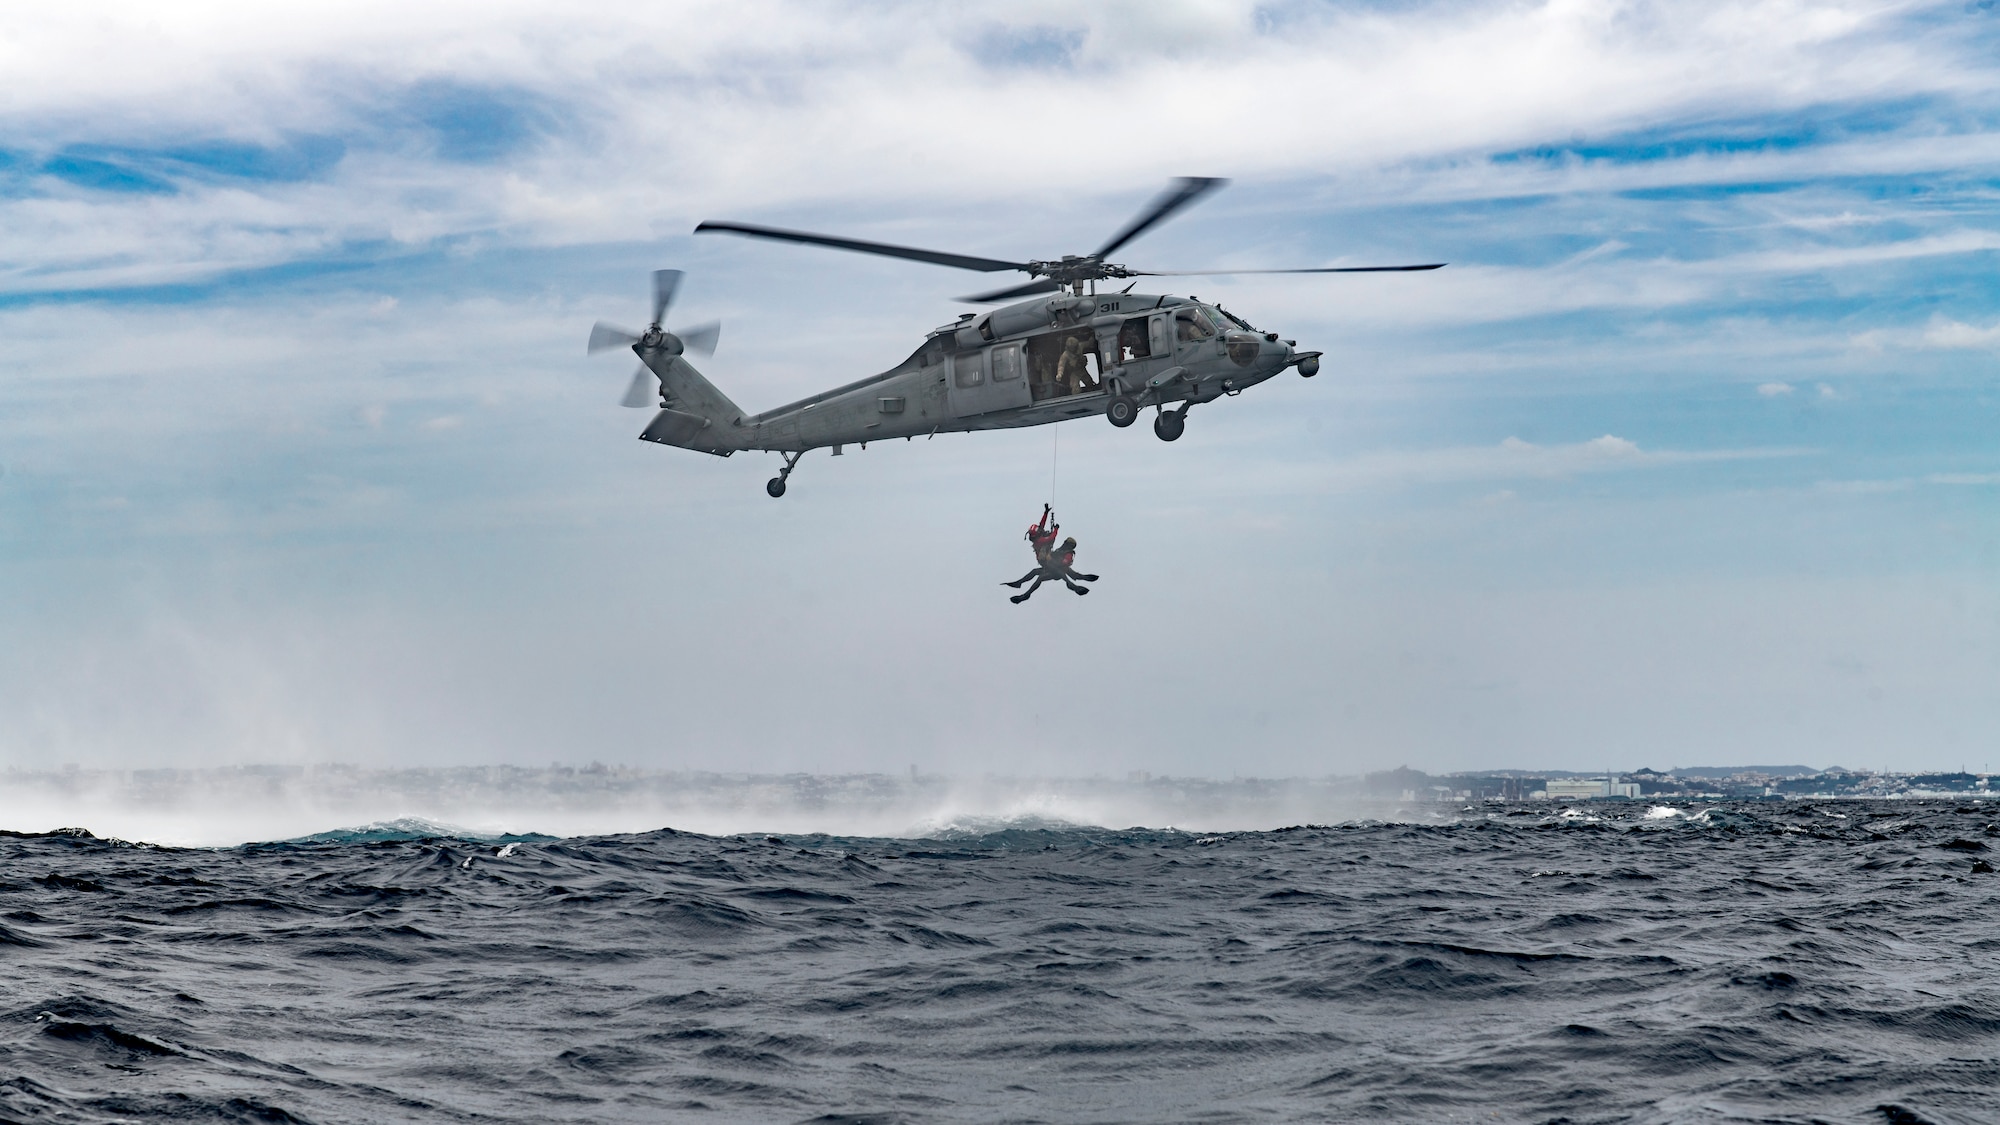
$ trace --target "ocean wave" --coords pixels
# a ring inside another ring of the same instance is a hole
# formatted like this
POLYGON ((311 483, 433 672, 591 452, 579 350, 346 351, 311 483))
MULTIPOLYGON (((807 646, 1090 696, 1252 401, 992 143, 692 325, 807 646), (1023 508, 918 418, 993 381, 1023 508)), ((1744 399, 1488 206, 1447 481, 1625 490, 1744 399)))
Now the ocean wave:
POLYGON ((403 817, 356 827, 336 828, 274 842, 290 844, 357 844, 440 839, 502 844, 552 840, 560 837, 537 833, 485 832, 417 817, 403 817))
POLYGON ((1727 803, 1663 818, 1642 801, 1457 808, 1440 820, 1372 819, 1247 833, 1080 827, 1035 808, 997 817, 953 812, 925 836, 756 833, 497 834, 433 820, 396 819, 271 843, 200 849, 132 846, 78 832, 0 836, 0 953, 10 984, 0 1019, 0 1120, 635 1122, 696 1117, 720 1121, 1265 1120, 1682 1120, 1990 1121, 2000 1000, 1991 980, 2000 808, 1907 802, 1841 804, 1842 820, 1809 802, 1727 803))

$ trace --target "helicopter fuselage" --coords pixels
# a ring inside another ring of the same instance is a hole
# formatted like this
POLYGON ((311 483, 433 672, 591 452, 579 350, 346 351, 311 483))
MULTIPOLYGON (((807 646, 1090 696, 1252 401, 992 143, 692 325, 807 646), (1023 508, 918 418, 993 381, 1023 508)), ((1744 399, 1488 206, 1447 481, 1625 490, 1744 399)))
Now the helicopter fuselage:
POLYGON ((661 381, 662 408, 641 436, 646 440, 727 456, 742 449, 791 453, 919 435, 1034 426, 1102 413, 1118 425, 1129 425, 1140 407, 1185 404, 1172 420, 1176 438, 1187 406, 1235 394, 1296 365, 1308 376, 1317 371, 1319 352, 1296 353, 1293 342, 1254 328, 1215 305, 1187 297, 1114 293, 1043 296, 994 309, 936 329, 906 360, 885 372, 758 414, 745 414, 689 365, 671 334, 650 333, 632 348, 661 381))

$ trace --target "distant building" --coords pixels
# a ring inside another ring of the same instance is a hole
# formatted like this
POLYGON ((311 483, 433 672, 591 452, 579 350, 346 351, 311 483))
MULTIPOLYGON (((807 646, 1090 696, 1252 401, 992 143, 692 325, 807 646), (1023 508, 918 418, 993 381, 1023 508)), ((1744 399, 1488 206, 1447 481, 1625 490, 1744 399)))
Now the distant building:
POLYGON ((1545 791, 1548 800, 1610 798, 1636 798, 1640 796, 1640 784, 1636 782, 1622 782, 1612 778, 1577 778, 1553 779, 1547 781, 1545 791))

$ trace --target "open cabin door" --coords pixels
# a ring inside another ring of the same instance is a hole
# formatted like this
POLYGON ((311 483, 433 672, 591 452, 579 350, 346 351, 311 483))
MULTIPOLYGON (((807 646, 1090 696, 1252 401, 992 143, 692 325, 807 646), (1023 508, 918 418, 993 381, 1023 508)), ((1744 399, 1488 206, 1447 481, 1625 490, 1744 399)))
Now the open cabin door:
POLYGON ((1031 401, 1022 344, 1017 342, 952 355, 947 390, 947 401, 952 414, 957 417, 966 417, 1029 405, 1031 401))

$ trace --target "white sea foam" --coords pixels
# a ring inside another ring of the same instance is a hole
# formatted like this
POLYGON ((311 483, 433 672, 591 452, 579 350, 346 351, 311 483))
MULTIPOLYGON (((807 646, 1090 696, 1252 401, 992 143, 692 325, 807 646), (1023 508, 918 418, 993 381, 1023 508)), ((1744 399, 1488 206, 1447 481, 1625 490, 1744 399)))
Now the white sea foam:
POLYGON ((1656 805, 1650 807, 1644 815, 1645 820, 1665 820, 1684 816, 1683 810, 1670 806, 1656 805))
POLYGON ((526 769, 514 767, 390 770, 321 766, 183 770, 15 771, 0 778, 0 827, 36 832, 75 824, 100 835, 173 846, 228 846, 257 840, 363 840, 445 836, 498 843, 516 835, 581 836, 672 829, 709 835, 776 834, 914 838, 1065 826, 1168 828, 1202 834, 1360 821, 1444 824, 1464 816, 1455 805, 1370 799, 1350 779, 1034 778, 861 775, 732 775, 643 771, 613 767, 526 769))

